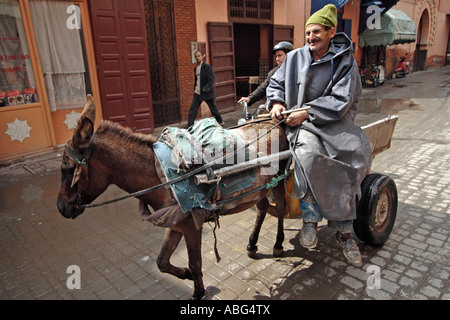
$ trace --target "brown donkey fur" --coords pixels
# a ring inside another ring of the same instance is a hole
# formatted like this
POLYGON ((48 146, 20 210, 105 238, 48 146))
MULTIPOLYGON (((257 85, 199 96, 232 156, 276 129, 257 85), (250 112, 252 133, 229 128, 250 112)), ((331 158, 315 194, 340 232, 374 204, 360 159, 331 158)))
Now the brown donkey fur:
MULTIPOLYGON (((131 193, 161 184, 158 174, 157 162, 152 146, 158 139, 152 135, 137 134, 126 128, 108 121, 101 121, 93 139, 94 131, 95 109, 92 98, 88 96, 85 108, 72 138, 66 144, 66 150, 63 155, 61 167, 62 175, 56 206, 64 217, 73 219, 85 211, 82 204, 89 204, 105 191, 110 184, 114 184, 125 191, 131 193), (89 159, 77 161, 68 153, 67 148, 81 155, 85 154, 92 144, 93 146, 89 159)), ((192 214, 170 228, 166 228, 165 237, 157 262, 159 269, 182 279, 190 279, 194 281, 194 290, 193 299, 201 299, 205 293, 202 275, 201 240, 202 230, 196 226, 192 214), (182 268, 171 265, 169 259, 184 235, 188 252, 189 262, 188 268, 182 268)), ((225 205, 219 210, 219 215, 224 215, 241 212, 255 205, 257 206, 257 216, 255 225, 250 237, 247 249, 250 256, 256 252, 258 235, 269 205, 266 195, 268 190, 264 188, 262 190, 225 205)), ((176 205, 170 191, 170 187, 164 187, 138 197, 140 204, 158 210, 176 205)), ((273 190, 278 218, 278 232, 274 250, 275 255, 282 254, 282 243, 284 239, 283 222, 285 211, 285 196, 284 185, 281 181, 273 190)), ((248 143, 254 137, 254 133, 261 133, 274 126, 274 122, 266 121, 232 129, 233 133, 248 143)), ((262 174, 258 168, 258 174, 254 185, 249 190, 267 184, 274 176, 262 174)), ((273 129, 279 136, 279 152, 288 148, 283 128, 278 126, 273 129)), ((270 134, 266 146, 260 149, 256 146, 250 146, 255 152, 271 154, 270 134)), ((240 194, 248 190, 240 190, 240 194)))

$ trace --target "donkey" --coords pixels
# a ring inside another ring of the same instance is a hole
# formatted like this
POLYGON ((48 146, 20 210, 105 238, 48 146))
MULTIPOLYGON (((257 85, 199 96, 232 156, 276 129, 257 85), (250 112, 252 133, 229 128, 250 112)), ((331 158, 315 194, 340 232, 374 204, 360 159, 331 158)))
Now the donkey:
MULTIPOLYGON (((61 164, 61 181, 57 201, 59 212, 66 218, 74 219, 85 211, 85 206, 92 202, 113 183, 126 192, 131 193, 161 184, 165 181, 161 176, 161 167, 153 150, 153 146, 157 139, 154 135, 135 133, 130 129, 108 121, 102 121, 94 133, 95 109, 92 97, 88 94, 87 101, 72 138, 67 141, 61 164)), ((140 210, 143 217, 150 218, 157 212, 167 210, 164 208, 175 208, 180 214, 181 218, 177 218, 166 228, 164 241, 157 262, 159 270, 173 275, 181 279, 189 279, 194 281, 194 291, 192 299, 201 299, 205 293, 202 275, 201 240, 202 230, 191 214, 178 211, 176 202, 170 191, 170 187, 166 186, 138 196, 140 210), (174 267, 169 260, 184 235, 188 253, 188 268, 174 267)), ((225 215, 241 212, 256 205, 257 209, 257 218, 249 239, 247 250, 249 256, 253 256, 257 249, 256 245, 261 227, 270 203, 266 197, 268 190, 262 187, 258 192, 243 197, 220 208, 218 214, 225 215)), ((283 221, 285 213, 285 192, 283 182, 272 188, 275 204, 275 210, 278 220, 278 231, 273 252, 275 256, 281 255, 283 251, 282 243, 284 240, 283 221)), ((288 145, 283 129, 270 120, 231 129, 232 132, 246 142, 250 139, 249 131, 256 132, 270 128, 277 132, 279 139, 279 151, 287 150, 288 145)), ((262 167, 258 167, 255 182, 251 189, 267 184, 274 176, 261 174, 262 167)), ((268 134, 267 147, 255 151, 270 153, 272 145, 268 134)), ((286 164, 283 160, 280 164, 281 170, 286 164)), ((248 148, 258 148, 251 144, 248 148)), ((238 190, 241 194, 248 190, 238 190)))

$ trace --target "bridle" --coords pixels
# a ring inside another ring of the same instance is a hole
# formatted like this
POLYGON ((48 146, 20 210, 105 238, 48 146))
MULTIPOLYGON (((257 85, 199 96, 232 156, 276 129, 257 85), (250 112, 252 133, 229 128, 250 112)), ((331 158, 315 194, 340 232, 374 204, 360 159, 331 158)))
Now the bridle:
POLYGON ((93 145, 95 136, 95 131, 91 139, 90 143, 86 149, 83 153, 83 154, 78 153, 70 148, 68 145, 65 149, 67 153, 72 159, 76 160, 78 164, 87 165, 87 161, 88 161, 91 155, 93 149, 93 145))
POLYGON ((72 188, 76 183, 78 189, 77 191, 78 195, 76 207, 79 208, 83 207, 85 189, 83 185, 79 181, 82 169, 84 168, 87 169, 88 162, 92 153, 94 146, 95 131, 88 146, 82 154, 72 150, 67 144, 65 150, 69 157, 76 161, 76 167, 73 173, 73 177, 71 185, 72 188))

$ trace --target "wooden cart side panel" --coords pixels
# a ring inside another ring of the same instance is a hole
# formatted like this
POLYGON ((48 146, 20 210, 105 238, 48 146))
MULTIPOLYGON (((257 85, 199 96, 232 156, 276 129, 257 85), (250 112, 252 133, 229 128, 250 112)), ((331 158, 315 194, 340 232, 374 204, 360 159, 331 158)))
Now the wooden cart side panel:
POLYGON ((390 148, 392 138, 396 123, 398 119, 398 116, 389 116, 389 117, 362 127, 366 133, 370 142, 372 150, 372 157, 374 157, 378 154, 390 148))

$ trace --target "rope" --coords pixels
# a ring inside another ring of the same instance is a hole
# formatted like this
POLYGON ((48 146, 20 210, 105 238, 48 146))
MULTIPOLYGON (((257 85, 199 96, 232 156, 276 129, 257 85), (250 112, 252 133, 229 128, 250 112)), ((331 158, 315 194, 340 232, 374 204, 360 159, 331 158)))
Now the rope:
POLYGON ((270 182, 266 184, 266 189, 271 189, 277 186, 279 181, 283 179, 284 179, 284 174, 278 177, 273 177, 270 182))
POLYGON ((217 263, 219 263, 221 260, 221 258, 218 251, 217 246, 217 242, 216 229, 217 227, 220 228, 220 225, 218 215, 217 213, 214 213, 214 217, 215 223, 213 230, 214 240, 214 250, 216 258, 217 263))

